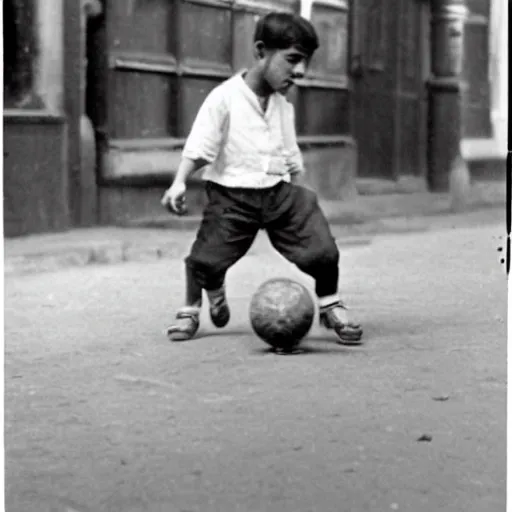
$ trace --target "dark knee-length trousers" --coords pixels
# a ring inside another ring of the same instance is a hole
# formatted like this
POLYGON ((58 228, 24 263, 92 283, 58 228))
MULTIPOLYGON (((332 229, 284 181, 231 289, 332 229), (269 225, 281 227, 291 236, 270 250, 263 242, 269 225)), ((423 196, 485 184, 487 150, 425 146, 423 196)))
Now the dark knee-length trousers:
POLYGON ((205 185, 208 200, 196 239, 185 262, 187 274, 187 302, 190 306, 201 300, 201 289, 216 290, 223 285, 227 270, 246 254, 260 229, 266 230, 273 247, 288 260, 314 279, 317 297, 324 297, 337 293, 339 252, 328 223, 318 203, 316 194, 308 189, 285 182, 281 182, 272 188, 258 189, 229 188, 207 181, 205 185))

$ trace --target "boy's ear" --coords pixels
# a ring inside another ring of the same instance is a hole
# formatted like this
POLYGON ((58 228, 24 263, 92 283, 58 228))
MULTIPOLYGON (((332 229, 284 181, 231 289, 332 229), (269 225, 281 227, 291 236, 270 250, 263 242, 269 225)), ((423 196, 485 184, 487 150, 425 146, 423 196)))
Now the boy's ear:
POLYGON ((257 60, 262 59, 265 57, 265 44, 261 41, 256 41, 253 46, 253 52, 254 56, 257 60))

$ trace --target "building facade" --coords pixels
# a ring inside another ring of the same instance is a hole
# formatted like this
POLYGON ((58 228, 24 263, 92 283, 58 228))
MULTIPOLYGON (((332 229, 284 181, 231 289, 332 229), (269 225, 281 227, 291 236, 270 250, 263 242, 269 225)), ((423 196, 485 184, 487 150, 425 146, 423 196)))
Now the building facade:
MULTIPOLYGON (((200 103, 212 88, 251 62, 251 35, 258 17, 270 10, 298 11, 309 17, 318 30, 321 46, 306 75, 290 96, 297 113, 297 130, 311 185, 326 199, 349 198, 372 182, 382 181, 398 189, 416 190, 425 188, 428 108, 425 87, 430 71, 430 4, 425 0, 316 0, 312 2, 289 0, 98 0, 4 0, 4 8, 5 57, 4 114, 4 228, 6 236, 64 230, 73 227, 127 222, 131 219, 160 214, 159 199, 177 167, 182 146, 200 103)), ((464 127, 466 137, 488 138, 493 135, 488 67, 489 57, 489 0, 471 0, 469 24, 466 46, 469 64, 465 64, 464 127)), ((202 184, 197 177, 191 184, 191 211, 199 210, 202 203, 202 184)))
POLYGON ((508 17, 509 3, 504 0, 470 0, 469 4, 470 10, 466 25, 467 36, 466 41, 464 68, 463 117, 463 141, 462 148, 465 158, 473 164, 474 174, 484 175, 497 168, 497 174, 504 173, 504 163, 507 151, 508 113, 508 17))
POLYGON ((3 4, 4 36, 4 169, 4 231, 7 236, 44 231, 62 230, 69 226, 66 167, 67 163, 66 146, 67 136, 64 91, 64 12, 62 0, 42 1, 5 0, 3 4))

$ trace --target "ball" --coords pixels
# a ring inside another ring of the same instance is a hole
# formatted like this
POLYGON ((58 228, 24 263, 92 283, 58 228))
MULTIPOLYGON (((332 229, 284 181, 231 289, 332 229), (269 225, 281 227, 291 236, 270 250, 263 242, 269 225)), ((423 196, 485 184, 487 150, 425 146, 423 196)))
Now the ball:
POLYGON ((314 303, 310 293, 302 284, 287 278, 276 278, 264 282, 257 290, 253 296, 250 305, 250 320, 252 328, 259 338, 280 352, 294 352, 302 340, 310 330, 314 319, 315 309, 314 303))

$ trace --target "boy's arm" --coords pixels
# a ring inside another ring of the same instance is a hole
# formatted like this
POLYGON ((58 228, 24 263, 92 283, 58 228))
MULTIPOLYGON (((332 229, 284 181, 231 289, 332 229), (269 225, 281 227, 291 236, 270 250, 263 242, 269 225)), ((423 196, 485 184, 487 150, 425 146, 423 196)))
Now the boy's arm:
POLYGON ((175 177, 170 187, 165 192, 161 200, 161 204, 170 211, 181 215, 186 213, 187 209, 186 204, 186 183, 189 176, 208 163, 205 159, 191 159, 186 157, 182 157, 175 177))
POLYGON ((215 160, 221 147, 227 115, 226 103, 223 98, 221 91, 214 89, 207 97, 199 110, 182 152, 182 157, 172 184, 165 193, 161 201, 162 205, 172 211, 180 214, 185 213, 186 209, 185 201, 186 185, 189 176, 211 162, 215 160))
POLYGON ((186 184, 188 177, 209 163, 207 160, 200 158, 196 159, 192 159, 184 156, 182 156, 179 166, 174 179, 172 183, 186 184))
POLYGON ((223 128, 227 118, 227 109, 222 96, 219 90, 213 90, 205 99, 198 112, 184 146, 180 163, 174 181, 185 184, 189 176, 206 165, 212 163, 217 156, 221 145, 224 130, 223 128))
MULTIPOLYGON (((213 162, 217 157, 222 145, 226 125, 228 117, 228 110, 225 98, 225 92, 220 88, 216 88, 206 97, 197 114, 183 149, 182 156, 182 161, 191 160, 196 162, 197 170, 205 165, 213 162)), ((183 166, 188 166, 184 162, 183 166)))

